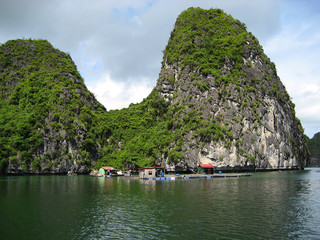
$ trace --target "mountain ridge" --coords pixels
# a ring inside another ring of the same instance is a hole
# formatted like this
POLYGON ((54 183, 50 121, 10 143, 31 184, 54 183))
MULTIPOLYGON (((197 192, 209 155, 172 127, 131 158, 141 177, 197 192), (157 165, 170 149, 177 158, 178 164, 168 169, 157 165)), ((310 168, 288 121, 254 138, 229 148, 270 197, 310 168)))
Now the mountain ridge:
POLYGON ((0 54, 1 120, 1 169, 7 173, 64 173, 68 171, 88 172, 91 160, 95 161, 97 157, 97 149, 90 148, 93 143, 91 130, 93 124, 89 116, 105 109, 101 104, 96 101, 93 94, 88 91, 70 56, 56 49, 46 40, 19 39, 21 40, 12 40, 0 46, 0 54))
POLYGON ((199 163, 211 163, 216 166, 225 169, 241 170, 250 169, 268 169, 303 168, 308 160, 308 155, 302 126, 300 120, 295 117, 294 105, 279 78, 275 66, 265 54, 257 39, 250 33, 246 31, 245 25, 234 19, 219 9, 204 10, 199 8, 190 8, 179 15, 164 53, 164 60, 156 88, 162 97, 179 111, 174 117, 178 125, 183 126, 181 132, 186 132, 181 142, 188 143, 181 146, 184 150, 187 159, 197 159, 181 162, 181 168, 185 169, 189 167, 195 169, 199 163), (189 120, 202 122, 193 126, 189 120))
POLYGON ((159 165, 165 166, 168 171, 195 172, 199 163, 212 163, 217 169, 235 171, 247 171, 277 169, 303 169, 309 160, 309 156, 301 123, 295 116, 294 105, 279 78, 275 66, 265 54, 257 39, 247 31, 245 25, 219 9, 206 10, 198 8, 189 8, 179 15, 164 52, 161 70, 155 87, 148 97, 138 104, 132 104, 126 109, 107 111, 87 89, 70 56, 54 48, 46 40, 12 40, 0 46, 0 124, 0 136, 1 146, 0 170, 5 174, 44 173, 64 174, 69 171, 79 173, 88 173, 90 169, 106 165, 127 169, 137 169, 144 166, 159 165))

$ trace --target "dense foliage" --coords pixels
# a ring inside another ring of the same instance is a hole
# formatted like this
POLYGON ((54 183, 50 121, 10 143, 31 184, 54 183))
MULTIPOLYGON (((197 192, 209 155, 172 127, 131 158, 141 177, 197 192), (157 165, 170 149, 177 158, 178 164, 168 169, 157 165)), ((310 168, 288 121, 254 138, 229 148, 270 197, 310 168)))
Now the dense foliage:
MULTIPOLYGON (((294 115, 294 107, 291 103, 289 95, 277 79, 275 65, 267 58, 257 40, 252 34, 246 31, 246 26, 219 9, 204 10, 199 8, 190 8, 179 15, 167 45, 164 51, 163 64, 156 89, 151 95, 140 104, 132 105, 127 109, 108 112, 108 122, 116 123, 109 127, 112 131, 112 136, 109 140, 109 145, 102 149, 102 163, 124 167, 133 166, 145 166, 155 164, 163 164, 163 159, 167 159, 169 164, 175 164, 186 159, 185 153, 188 148, 200 149, 210 142, 222 142, 226 148, 230 149, 235 139, 238 150, 238 154, 246 157, 252 162, 256 162, 256 158, 248 151, 243 133, 239 136, 235 136, 233 128, 235 124, 242 125, 245 118, 245 110, 250 112, 255 129, 261 124, 260 111, 263 95, 270 95, 289 105, 294 115), (212 103, 218 101, 211 96, 200 102, 196 95, 209 91, 212 87, 218 88, 218 100, 222 110, 224 101, 236 91, 239 102, 238 113, 229 119, 222 114, 216 114, 212 112, 212 103), (272 77, 265 74, 260 78, 248 75, 244 68, 244 57, 254 51, 271 69, 272 77), (173 86, 174 93, 165 103, 156 91, 162 91, 160 86, 164 82, 173 86), (187 94, 176 94, 183 84, 188 84, 187 94), (167 65, 176 66, 178 72, 174 73, 167 72, 167 65), (226 62, 230 63, 229 71, 223 72, 226 62), (213 78, 215 83, 205 78, 207 76, 213 78), (154 107, 155 103, 162 108, 154 107)), ((250 138, 250 142, 255 140, 250 138)))
MULTIPOLYGON (((246 137, 262 123, 263 97, 267 95, 276 99, 295 116, 293 103, 277 76, 275 66, 266 56, 256 38, 246 31, 245 25, 218 9, 205 10, 198 8, 190 8, 179 15, 164 53, 161 72, 155 89, 140 104, 131 104, 127 109, 107 111, 87 89, 72 60, 69 55, 53 48, 51 44, 44 40, 12 40, 0 46, 0 171, 5 171, 8 166, 15 167, 22 166, 23 170, 43 171, 53 169, 63 162, 67 166, 76 164, 97 168, 104 165, 130 169, 164 163, 177 164, 185 159, 187 149, 201 149, 210 142, 222 142, 226 149, 230 149, 232 145, 236 145, 238 154, 254 163, 259 155, 258 151, 248 152, 255 139, 246 137), (169 98, 164 98, 161 94, 161 84, 171 85, 173 92, 169 98), (245 120, 253 122, 252 128, 242 132, 245 120), (233 104, 237 109, 230 113, 229 97, 238 104, 233 104), (253 65, 257 63, 262 66, 268 65, 258 71, 253 70, 253 65), (168 65, 177 70, 173 73, 166 69, 168 65), (182 87, 185 93, 179 92, 182 87)), ((299 144, 292 140, 291 144, 298 148, 299 144)), ((300 125, 299 119, 294 120, 300 125)))
POLYGON ((102 157, 101 162, 97 165, 110 165, 124 168, 128 167, 133 168, 153 165, 159 158, 162 153, 166 151, 166 147, 170 144, 172 138, 171 134, 166 125, 167 103, 164 102, 154 90, 148 98, 144 99, 142 103, 136 104, 131 104, 127 109, 109 111, 107 115, 106 120, 110 134, 107 145, 103 146, 100 153, 102 157))
POLYGON ((181 13, 176 22, 175 27, 171 34, 170 40, 165 50, 165 56, 167 59, 168 63, 181 62, 182 67, 189 65, 199 68, 202 73, 220 77, 220 70, 225 62, 226 57, 235 62, 236 66, 234 71, 241 69, 243 51, 243 47, 248 35, 246 28, 239 20, 236 20, 219 9, 204 10, 199 8, 190 8, 190 9, 181 13))
POLYGON ((311 166, 320 166, 320 131, 313 136, 313 138, 309 139, 308 140, 308 147, 310 152, 311 160, 311 166))
MULTIPOLYGON (((133 104, 127 109, 106 112, 105 108, 95 100, 93 95, 86 88, 83 81, 69 55, 53 48, 46 40, 14 40, 0 46, 0 85, 1 89, 0 104, 0 156, 1 170, 4 171, 8 164, 17 165, 22 164, 23 169, 43 169, 43 163, 49 168, 60 163, 64 159, 75 160, 89 165, 97 163, 97 166, 108 164, 118 167, 139 167, 153 164, 165 150, 172 140, 173 136, 169 130, 166 118, 168 104, 154 91, 141 104, 133 104), (56 142, 54 151, 44 151, 44 141, 56 142), (72 154, 62 143, 66 141, 77 148, 78 155, 72 154)), ((174 160, 175 156, 172 151, 170 155, 174 160)))
POLYGON ((53 163, 57 163, 62 159, 60 146, 62 140, 76 141, 78 136, 77 128, 86 128, 85 139, 78 148, 84 161, 90 162, 89 156, 98 150, 94 150, 99 133, 104 131, 101 124, 105 108, 95 100, 93 95, 88 91, 72 60, 69 55, 53 48, 51 44, 44 40, 12 40, 0 46, 0 170, 5 168, 9 161, 13 164, 21 164, 24 169, 32 168, 39 169, 42 161, 46 160, 49 168, 53 163), (53 152, 48 152, 43 158, 44 142, 46 138, 57 143, 53 152), (62 132, 66 135, 65 140, 60 136, 62 132))

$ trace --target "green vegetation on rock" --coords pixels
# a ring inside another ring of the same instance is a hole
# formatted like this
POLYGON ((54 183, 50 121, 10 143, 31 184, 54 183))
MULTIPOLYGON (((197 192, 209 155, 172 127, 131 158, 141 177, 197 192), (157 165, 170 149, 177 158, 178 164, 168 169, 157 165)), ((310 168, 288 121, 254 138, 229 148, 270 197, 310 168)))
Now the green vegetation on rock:
MULTIPOLYGON (((245 25, 219 9, 204 10, 199 8, 190 8, 179 15, 165 50, 160 74, 156 89, 170 104, 169 108, 183 109, 184 111, 175 112, 173 118, 184 120, 178 127, 180 132, 185 132, 183 142, 195 142, 196 149, 187 149, 184 154, 198 158, 200 151, 201 158, 219 164, 223 158, 223 164, 228 165, 228 160, 239 165, 248 164, 260 168, 284 167, 289 158, 296 158, 296 166, 303 166, 308 158, 301 123, 295 116, 294 104, 290 101, 290 97, 277 75, 276 67, 265 54, 257 39, 247 30, 245 25), (266 149, 268 145, 274 145, 275 150, 269 155, 276 155, 276 151, 281 151, 284 145, 291 149, 289 157, 275 156, 280 159, 277 166, 271 166, 266 160, 266 149), (271 132, 267 140, 263 140, 266 147, 262 148, 257 139, 264 137, 261 132, 271 132), (194 117, 192 127, 189 121, 190 116, 194 117), (220 149, 219 153, 215 153, 214 147, 220 149), (293 129, 287 132, 288 125, 293 129), (276 132, 280 133, 277 137, 276 132)), ((194 166, 196 160, 192 161, 184 158, 189 164, 194 166)), ((189 145, 194 147, 194 143, 189 145)))
POLYGON ((320 166, 320 132, 318 132, 310 139, 308 139, 308 148, 310 152, 310 156, 311 160, 310 162, 310 166, 320 166))
POLYGON ((226 58, 227 58, 234 62, 235 67, 234 72, 241 70, 242 56, 244 52, 243 47, 248 37, 245 25, 225 13, 220 9, 215 9, 205 10, 198 8, 190 8, 179 15, 167 46, 164 52, 166 60, 169 64, 176 63, 181 63, 182 68, 188 65, 199 69, 204 74, 220 77, 220 70, 223 66, 226 58))
POLYGON ((37 171, 44 170, 48 166, 57 165, 65 158, 69 157, 71 161, 79 161, 90 165, 92 159, 97 159, 97 144, 98 136, 104 131, 103 122, 103 116, 105 109, 87 89, 70 56, 58 50, 53 48, 51 44, 44 40, 12 40, 0 46, 0 157, 0 164, 2 171, 7 165, 20 166, 22 171, 26 172, 30 169, 37 171), (68 155, 64 154, 63 147, 77 150, 68 155))
POLYGON ((264 53, 257 39, 247 31, 245 25, 219 9, 204 10, 199 8, 190 8, 179 15, 164 52, 162 66, 157 85, 148 97, 138 104, 131 104, 127 109, 107 111, 87 89, 70 56, 54 48, 46 40, 12 40, 0 46, 0 170, 4 173, 65 173, 69 171, 85 173, 93 167, 97 168, 103 165, 111 165, 115 167, 135 169, 146 166, 157 165, 166 166, 170 170, 193 171, 201 161, 210 162, 223 168, 231 169, 304 168, 308 155, 300 121, 295 116, 294 105, 277 75, 275 66, 264 53), (276 164, 268 159, 278 159, 276 164))

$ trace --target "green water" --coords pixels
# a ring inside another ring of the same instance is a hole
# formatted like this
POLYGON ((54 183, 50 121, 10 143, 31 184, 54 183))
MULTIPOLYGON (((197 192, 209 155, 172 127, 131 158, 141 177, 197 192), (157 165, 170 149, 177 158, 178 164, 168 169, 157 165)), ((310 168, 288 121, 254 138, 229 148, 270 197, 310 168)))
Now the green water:
POLYGON ((132 180, 121 178, 96 178, 88 176, 32 176, 4 177, 0 178, 0 239, 184 239, 320 239, 320 173, 318 168, 300 171, 257 173, 252 177, 218 179, 198 179, 167 181, 132 180))

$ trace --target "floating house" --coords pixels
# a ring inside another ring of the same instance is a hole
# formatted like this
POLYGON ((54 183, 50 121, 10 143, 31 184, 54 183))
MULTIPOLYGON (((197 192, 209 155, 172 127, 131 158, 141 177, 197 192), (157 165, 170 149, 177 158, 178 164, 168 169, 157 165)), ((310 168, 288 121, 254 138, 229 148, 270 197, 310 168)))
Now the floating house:
POLYGON ((213 174, 214 166, 211 164, 200 164, 198 168, 199 172, 199 173, 204 174, 213 174))
POLYGON ((99 174, 103 175, 104 176, 118 176, 122 175, 118 173, 119 169, 116 169, 110 166, 104 166, 106 167, 101 167, 99 170, 99 174))
POLYGON ((152 166, 154 167, 147 167, 139 169, 139 178, 142 179, 162 177, 164 177, 164 171, 165 171, 164 167, 152 166))

